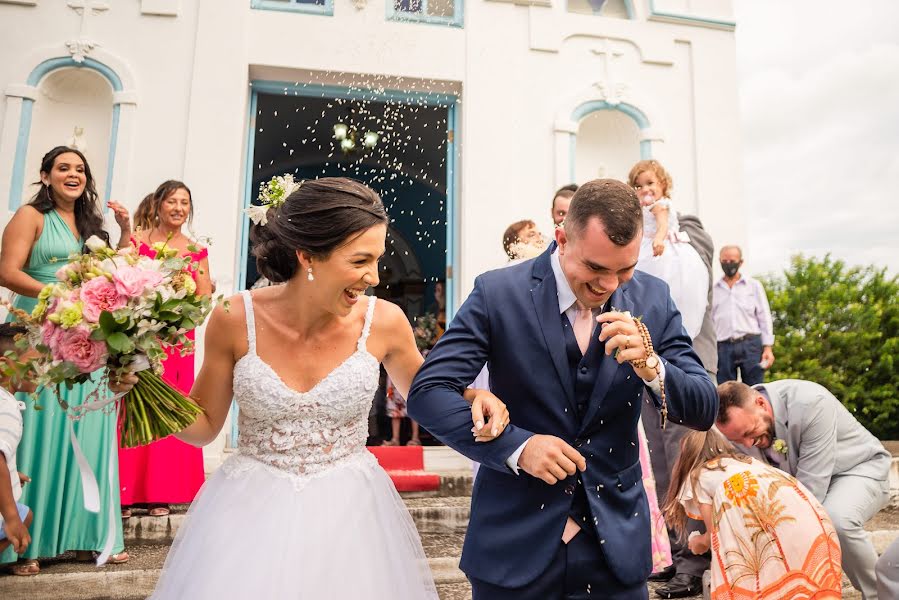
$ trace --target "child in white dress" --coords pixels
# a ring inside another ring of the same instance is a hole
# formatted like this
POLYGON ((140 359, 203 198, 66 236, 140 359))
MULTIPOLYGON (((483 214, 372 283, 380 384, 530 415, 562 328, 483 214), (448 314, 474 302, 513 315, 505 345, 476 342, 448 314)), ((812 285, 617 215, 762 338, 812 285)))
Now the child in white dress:
POLYGON ((680 230, 676 211, 672 210, 672 203, 669 196, 672 186, 671 177, 657 160, 645 160, 637 163, 630 171, 629 182, 635 189, 643 207, 644 229, 637 269, 661 278, 669 285, 671 296, 681 313, 684 327, 691 338, 695 338, 700 330, 708 302, 708 270, 697 252, 689 243, 689 236, 680 230))

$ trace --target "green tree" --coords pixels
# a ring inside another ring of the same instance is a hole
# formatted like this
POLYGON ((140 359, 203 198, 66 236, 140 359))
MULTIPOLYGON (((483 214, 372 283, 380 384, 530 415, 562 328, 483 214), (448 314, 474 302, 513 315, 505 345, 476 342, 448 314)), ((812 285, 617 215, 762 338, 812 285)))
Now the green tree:
POLYGON ((776 360, 769 374, 770 379, 798 378, 816 382, 827 388, 875 435, 882 439, 899 439, 899 371, 895 368, 899 349, 899 278, 887 276, 885 269, 870 267, 847 267, 844 262, 826 256, 822 259, 794 256, 790 268, 780 277, 762 278, 771 307, 776 338, 774 349, 776 360))

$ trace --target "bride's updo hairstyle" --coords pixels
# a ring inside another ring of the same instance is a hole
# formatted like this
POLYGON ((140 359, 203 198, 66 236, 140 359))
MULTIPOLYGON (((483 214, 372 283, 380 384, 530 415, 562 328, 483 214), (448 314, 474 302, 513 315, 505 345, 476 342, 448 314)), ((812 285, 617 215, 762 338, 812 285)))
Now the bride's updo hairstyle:
POLYGON ((280 207, 269 209, 267 225, 253 225, 250 234, 258 271, 274 283, 286 282, 295 275, 299 267, 297 251, 301 251, 319 259, 327 259, 333 251, 348 242, 352 237, 374 226, 388 223, 387 213, 377 193, 365 185, 347 178, 322 178, 306 181, 286 199, 280 207))

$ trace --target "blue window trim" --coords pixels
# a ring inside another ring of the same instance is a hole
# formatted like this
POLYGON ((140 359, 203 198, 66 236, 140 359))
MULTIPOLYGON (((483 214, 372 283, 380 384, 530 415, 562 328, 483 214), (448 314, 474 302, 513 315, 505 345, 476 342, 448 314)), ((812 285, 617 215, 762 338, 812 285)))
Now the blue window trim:
MULTIPOLYGON (((644 113, 634 106, 626 103, 610 104, 605 101, 596 100, 583 103, 572 111, 571 120, 577 123, 590 114, 602 110, 617 110, 625 114, 635 121, 641 131, 648 129, 650 125, 649 120, 644 113)), ((572 182, 576 181, 576 153, 577 133, 571 133, 569 140, 569 178, 572 182)), ((652 158, 651 140, 640 140, 640 152, 641 160, 648 160, 652 158)))
MULTIPOLYGON (((15 211, 22 203, 22 193, 25 177, 25 168, 33 114, 34 100, 23 97, 12 173, 8 205, 10 211, 15 211)), ((44 77, 53 71, 63 68, 88 68, 101 74, 110 84, 114 92, 122 91, 123 87, 120 77, 108 66, 91 58, 86 58, 81 62, 77 62, 71 57, 60 57, 46 60, 35 67, 26 80, 27 85, 36 87, 44 77)), ((115 162, 120 111, 120 105, 114 102, 111 126, 104 199, 104 212, 106 211, 105 204, 110 198, 115 162)))
POLYGON ((334 12, 333 4, 333 0, 325 0, 325 4, 313 4, 294 2, 283 2, 272 0, 251 0, 251 9, 268 10, 328 16, 333 16, 334 12))
POLYGON ((688 25, 694 25, 717 28, 731 31, 735 30, 736 22, 731 20, 712 19, 694 16, 655 10, 655 0, 649 0, 649 18, 659 20, 681 23, 688 25))
POLYGON ((454 0, 454 17, 442 17, 432 16, 427 14, 427 6, 428 0, 420 0, 421 12, 418 13, 396 10, 394 6, 395 0, 385 0, 386 10, 386 19, 392 21, 419 23, 457 27, 463 27, 464 23, 463 11, 464 5, 464 0, 454 0))

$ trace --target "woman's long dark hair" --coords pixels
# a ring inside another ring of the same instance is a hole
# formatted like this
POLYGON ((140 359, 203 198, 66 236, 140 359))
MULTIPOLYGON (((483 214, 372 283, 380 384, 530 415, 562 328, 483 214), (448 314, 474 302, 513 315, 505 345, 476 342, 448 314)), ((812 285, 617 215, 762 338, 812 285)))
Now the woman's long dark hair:
MULTIPOLYGON (((49 175, 58 157, 65 153, 73 153, 80 157, 84 164, 84 170, 86 181, 83 193, 75 202, 74 207, 75 225, 82 240, 86 240, 93 235, 99 237, 109 244, 109 234, 103 229, 104 221, 99 206, 99 199, 94 179, 87 161, 83 153, 78 150, 65 146, 57 146, 44 155, 41 162, 40 172, 49 175)), ((29 204, 44 215, 56 208, 56 203, 50 186, 38 181, 35 185, 40 185, 40 189, 29 204)))

